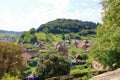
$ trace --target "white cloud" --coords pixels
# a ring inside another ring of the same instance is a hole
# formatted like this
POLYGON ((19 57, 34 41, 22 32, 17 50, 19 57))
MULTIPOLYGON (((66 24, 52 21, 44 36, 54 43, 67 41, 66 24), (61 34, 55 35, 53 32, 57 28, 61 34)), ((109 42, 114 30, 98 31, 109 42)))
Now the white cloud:
MULTIPOLYGON (((75 10, 74 11, 70 11, 71 7, 75 7, 71 4, 70 0, 34 0, 36 1, 40 4, 39 6, 35 6, 31 8, 27 11, 24 11, 28 9, 26 9, 22 11, 22 10, 20 11, 15 9, 14 11, 8 8, 8 9, 1 11, 0 12, 0 29, 6 29, 19 31, 28 30, 33 27, 38 28, 40 25, 52 20, 56 19, 57 18, 69 18, 74 19, 85 20, 89 21, 88 20, 97 22, 99 21, 101 16, 100 13, 100 9, 91 9, 93 8, 85 9, 85 10, 78 7, 73 9, 75 10)), ((87 6, 88 4, 84 4, 85 7, 85 5, 87 6)), ((93 1, 97 1, 99 0, 95 0, 93 1)), ((79 3, 78 4, 79 6, 79 3)))

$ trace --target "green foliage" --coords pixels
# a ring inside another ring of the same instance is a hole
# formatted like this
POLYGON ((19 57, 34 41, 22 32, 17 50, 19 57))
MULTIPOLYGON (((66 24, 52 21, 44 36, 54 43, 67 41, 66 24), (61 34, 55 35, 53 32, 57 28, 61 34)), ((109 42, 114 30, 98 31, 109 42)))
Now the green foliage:
POLYGON ((64 34, 63 38, 64 36, 64 40, 70 40, 71 36, 70 38, 70 34, 64 34))
POLYGON ((97 73, 95 74, 94 74, 90 72, 88 72, 84 77, 83 75, 82 80, 88 80, 94 76, 98 74, 97 73))
POLYGON ((46 41, 46 34, 41 32, 39 33, 37 33, 35 34, 39 42, 40 41, 46 41))
POLYGON ((5 73, 9 73, 12 77, 13 76, 19 75, 20 77, 20 73, 21 73, 24 66, 23 61, 21 57, 22 53, 22 49, 20 45, 11 43, 0 42, 0 79, 5 73))
POLYGON ((35 28, 32 28, 29 30, 30 34, 35 34, 36 31, 35 28))
POLYGON ((25 31, 27 32, 23 32, 20 37, 19 40, 20 42, 27 43, 33 43, 37 42, 37 37, 31 32, 32 33, 31 35, 29 31, 25 31))
POLYGON ((25 78, 29 76, 30 74, 35 72, 37 67, 33 66, 35 67, 28 65, 27 64, 24 68, 24 70, 22 74, 24 77, 25 78))
POLYGON ((57 41, 55 42, 59 41, 63 41, 62 38, 63 37, 59 35, 55 35, 51 33, 50 32, 47 36, 47 41, 50 42, 57 41))
POLYGON ((25 47, 29 50, 37 50, 37 47, 31 44, 24 44, 25 47))
POLYGON ((51 53, 44 55, 39 58, 40 59, 39 62, 38 67, 36 71, 35 76, 36 77, 40 80, 43 80, 50 77, 64 75, 69 74, 70 70, 70 63, 67 58, 68 57, 63 56, 59 54, 54 53, 50 54, 51 53))
POLYGON ((78 35, 85 36, 89 34, 95 34, 94 28, 92 31, 92 29, 90 30, 82 30, 78 33, 80 34, 78 35))
POLYGON ((81 55, 82 55, 86 54, 85 50, 78 48, 77 48, 73 45, 69 45, 68 52, 70 56, 72 56, 79 53, 81 55))
POLYGON ((56 19, 58 20, 51 21, 47 23, 40 26, 37 30, 37 32, 41 32, 40 31, 47 33, 60 34, 73 33, 71 32, 75 33, 80 32, 82 30, 88 30, 88 31, 96 28, 98 24, 96 24, 92 22, 89 22, 85 21, 87 22, 77 20, 65 19, 56 19))
POLYGON ((47 23, 42 25, 36 30, 34 29, 36 28, 31 28, 29 31, 23 32, 19 39, 19 42, 27 43, 31 43, 43 41, 47 41, 49 42, 56 41, 60 41, 74 39, 83 39, 80 37, 84 36, 93 35, 95 34, 95 31, 96 27, 100 24, 98 24, 91 22, 83 21, 68 19, 56 19, 58 20, 51 21, 47 23))
POLYGON ((97 35, 96 37, 94 47, 93 45, 91 52, 92 50, 91 54, 93 58, 93 59, 97 60, 102 63, 105 67, 108 66, 110 70, 116 69, 120 67, 120 34, 119 36, 120 32, 120 9, 119 11, 120 7, 120 1, 118 0, 103 0, 101 4, 102 4, 103 8, 103 24, 98 27, 97 30, 97 35))
POLYGON ((92 71, 92 69, 90 68, 86 68, 86 69, 83 67, 79 68, 73 69, 70 71, 70 74, 78 74, 88 72, 92 71))
POLYGON ((1 80, 21 80, 17 78, 19 77, 15 77, 8 74, 5 74, 2 78, 1 80))

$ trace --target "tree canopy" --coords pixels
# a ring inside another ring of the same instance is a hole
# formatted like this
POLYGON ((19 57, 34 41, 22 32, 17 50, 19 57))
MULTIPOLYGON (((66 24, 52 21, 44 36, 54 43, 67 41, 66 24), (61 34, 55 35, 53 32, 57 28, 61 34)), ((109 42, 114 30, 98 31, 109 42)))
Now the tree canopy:
POLYGON ((99 61, 100 62, 105 66, 108 66, 110 70, 112 70, 120 67, 120 14, 119 16, 120 12, 120 1, 118 0, 103 0, 101 3, 103 7, 103 24, 100 25, 97 29, 97 35, 95 41, 95 43, 91 51, 93 52, 91 52, 94 59, 99 61))
POLYGON ((39 63, 35 74, 35 78, 36 77, 40 80, 45 80, 47 78, 51 78, 49 77, 64 75, 69 74, 70 70, 70 63, 67 58, 66 56, 62 56, 62 55, 55 53, 51 53, 53 54, 46 54, 40 57, 39 60, 40 58, 39 63))
POLYGON ((95 29, 98 25, 98 24, 92 22, 84 21, 77 20, 67 19, 56 19, 58 20, 51 21, 45 24, 42 24, 39 28, 38 26, 37 32, 41 32, 40 31, 47 33, 60 34, 73 33, 71 32, 75 33, 80 32, 82 30, 89 30, 87 31, 95 29))
POLYGON ((20 75, 20 74, 22 70, 24 65, 21 57, 22 53, 22 48, 17 44, 15 44, 7 42, 0 42, 0 78, 6 73, 8 73, 12 76, 20 75))
POLYGON ((2 78, 2 80, 21 80, 17 78, 19 77, 10 76, 9 74, 5 74, 2 78))

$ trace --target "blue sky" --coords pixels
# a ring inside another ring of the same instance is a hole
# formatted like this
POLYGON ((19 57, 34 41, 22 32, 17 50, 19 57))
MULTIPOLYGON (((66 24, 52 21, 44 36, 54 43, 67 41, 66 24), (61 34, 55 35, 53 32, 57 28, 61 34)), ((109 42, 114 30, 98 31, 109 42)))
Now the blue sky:
POLYGON ((76 19, 85 21, 102 22, 101 19, 101 5, 99 4, 101 0, 0 0, 0 29, 5 30, 20 31, 24 31, 28 30, 33 27, 36 28, 38 28, 40 25, 52 20, 59 18, 76 19))

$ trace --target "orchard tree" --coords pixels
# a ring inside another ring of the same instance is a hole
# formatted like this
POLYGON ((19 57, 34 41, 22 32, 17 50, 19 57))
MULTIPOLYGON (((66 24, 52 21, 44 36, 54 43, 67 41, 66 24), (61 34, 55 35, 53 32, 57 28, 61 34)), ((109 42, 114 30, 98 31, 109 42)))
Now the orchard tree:
POLYGON ((101 3, 103 7, 103 14, 102 12, 103 18, 102 17, 103 21, 103 22, 97 29, 97 35, 96 37, 94 46, 92 48, 91 53, 93 58, 98 61, 102 63, 105 67, 108 66, 109 68, 109 70, 113 70, 119 68, 120 66, 120 0, 103 0, 101 3))
POLYGON ((6 73, 10 74, 11 76, 15 76, 20 75, 21 72, 24 66, 21 56, 22 54, 22 48, 17 44, 15 44, 7 42, 0 42, 0 78, 6 73))
POLYGON ((55 53, 51 53, 53 54, 48 54, 44 55, 39 58, 40 59, 39 62, 37 69, 34 75, 35 75, 35 77, 39 80, 45 80, 47 78, 51 78, 49 77, 64 75, 69 74, 70 70, 70 63, 67 58, 66 56, 62 56, 62 55, 55 53))

